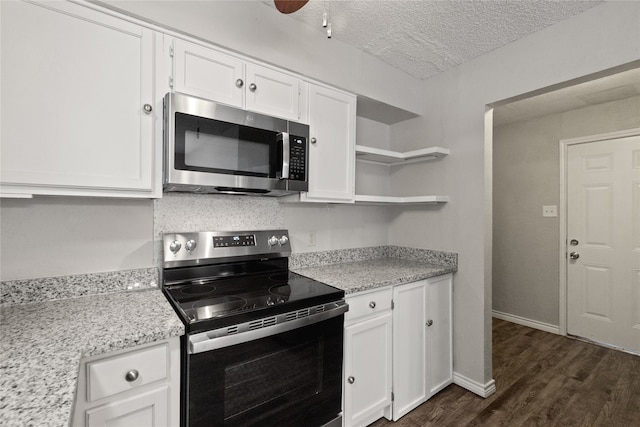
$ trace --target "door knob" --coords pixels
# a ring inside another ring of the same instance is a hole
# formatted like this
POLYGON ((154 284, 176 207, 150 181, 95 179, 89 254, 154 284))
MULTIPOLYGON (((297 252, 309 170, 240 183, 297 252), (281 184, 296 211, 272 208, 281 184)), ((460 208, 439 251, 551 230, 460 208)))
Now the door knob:
POLYGON ((580 256, 580 254, 576 252, 571 252, 569 255, 570 259, 574 260, 579 258, 580 256))

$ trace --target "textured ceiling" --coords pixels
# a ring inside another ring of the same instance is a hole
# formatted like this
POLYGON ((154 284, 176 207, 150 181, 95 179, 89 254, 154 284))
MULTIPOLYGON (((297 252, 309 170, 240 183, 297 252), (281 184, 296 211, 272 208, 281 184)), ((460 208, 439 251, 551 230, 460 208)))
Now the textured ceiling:
MULTIPOLYGON (((426 0, 418 1, 396 0, 310 0, 303 8, 287 16, 317 28, 320 37, 326 37, 326 30, 322 26, 324 12, 332 26, 332 38, 362 50, 399 69, 420 79, 424 79, 578 14, 597 5, 603 1, 569 0, 426 0)), ((494 113, 494 125, 501 125, 553 113, 558 113, 604 102, 640 95, 640 70, 635 69, 542 94, 497 107, 494 113)), ((382 109, 374 102, 369 106, 366 99, 359 99, 359 115, 390 124, 411 118, 399 112, 382 109)), ((273 0, 262 0, 272 6, 273 0)))
MULTIPOLYGON (((547 0, 442 1, 427 0, 419 1, 393 0, 310 0, 303 8, 288 16, 317 28, 321 37, 326 37, 326 31, 322 26, 323 13, 326 12, 332 27, 332 38, 353 46, 374 56, 385 62, 418 78, 424 79, 582 12, 602 2, 601 1, 547 0)), ((272 6, 273 1, 263 0, 272 6)))
POLYGON ((543 94, 530 97, 494 108, 494 125, 498 126, 529 119, 545 115, 565 112, 588 106, 628 98, 634 96, 640 96, 640 67, 608 76, 573 85, 543 94))

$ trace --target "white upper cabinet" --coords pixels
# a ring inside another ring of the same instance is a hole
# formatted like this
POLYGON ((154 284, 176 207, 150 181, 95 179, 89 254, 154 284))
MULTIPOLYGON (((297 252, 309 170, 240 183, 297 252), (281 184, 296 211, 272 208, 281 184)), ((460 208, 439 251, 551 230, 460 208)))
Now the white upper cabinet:
POLYGON ((244 62, 237 58, 199 45, 181 40, 176 40, 174 54, 174 88, 176 92, 188 94, 241 108, 244 106, 244 62))
POLYGON ((180 92, 264 114, 295 121, 301 121, 301 93, 305 84, 301 79, 291 74, 244 60, 227 53, 176 38, 174 52, 174 91, 180 92))
POLYGON ((301 201, 316 202, 335 202, 348 203, 354 201, 355 157, 355 138, 356 96, 323 86, 309 84, 309 118, 310 132, 309 155, 309 192, 301 194, 301 201))
POLYGON ((5 195, 13 194, 96 195, 126 197, 150 197, 154 188, 154 118, 161 112, 154 106, 154 31, 77 4, 61 2, 26 3, 22 2, 1 2, 1 68, 1 192, 5 195))
POLYGON ((302 81, 297 77, 251 63, 247 63, 246 68, 246 109, 253 111, 285 118, 296 121, 300 121, 300 96, 302 81))

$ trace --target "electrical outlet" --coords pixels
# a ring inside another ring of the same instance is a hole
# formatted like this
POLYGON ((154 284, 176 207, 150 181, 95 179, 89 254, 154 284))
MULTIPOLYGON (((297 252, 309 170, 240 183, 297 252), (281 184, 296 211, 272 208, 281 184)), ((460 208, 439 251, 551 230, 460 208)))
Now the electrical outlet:
POLYGON ((543 217, 557 217, 557 206, 553 205, 544 205, 543 208, 543 217))
POLYGON ((316 244, 316 232, 314 231, 310 231, 308 234, 308 243, 307 241, 308 246, 315 246, 316 244))

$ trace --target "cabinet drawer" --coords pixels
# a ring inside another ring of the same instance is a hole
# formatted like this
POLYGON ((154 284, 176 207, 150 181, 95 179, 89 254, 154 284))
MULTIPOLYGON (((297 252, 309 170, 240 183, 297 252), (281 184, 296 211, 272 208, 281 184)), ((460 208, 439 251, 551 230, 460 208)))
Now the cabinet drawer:
POLYGON ((134 351, 120 355, 92 362, 87 364, 87 400, 91 402, 159 380, 167 378, 168 358, 168 349, 166 344, 141 350, 134 351), (126 377, 131 372, 132 376, 126 377))
POLYGON ((346 312, 345 319, 347 321, 356 319, 360 317, 381 312, 387 310, 391 309, 392 295, 392 288, 388 288, 382 290, 371 292, 365 294, 346 297, 349 305, 349 311, 346 312))

